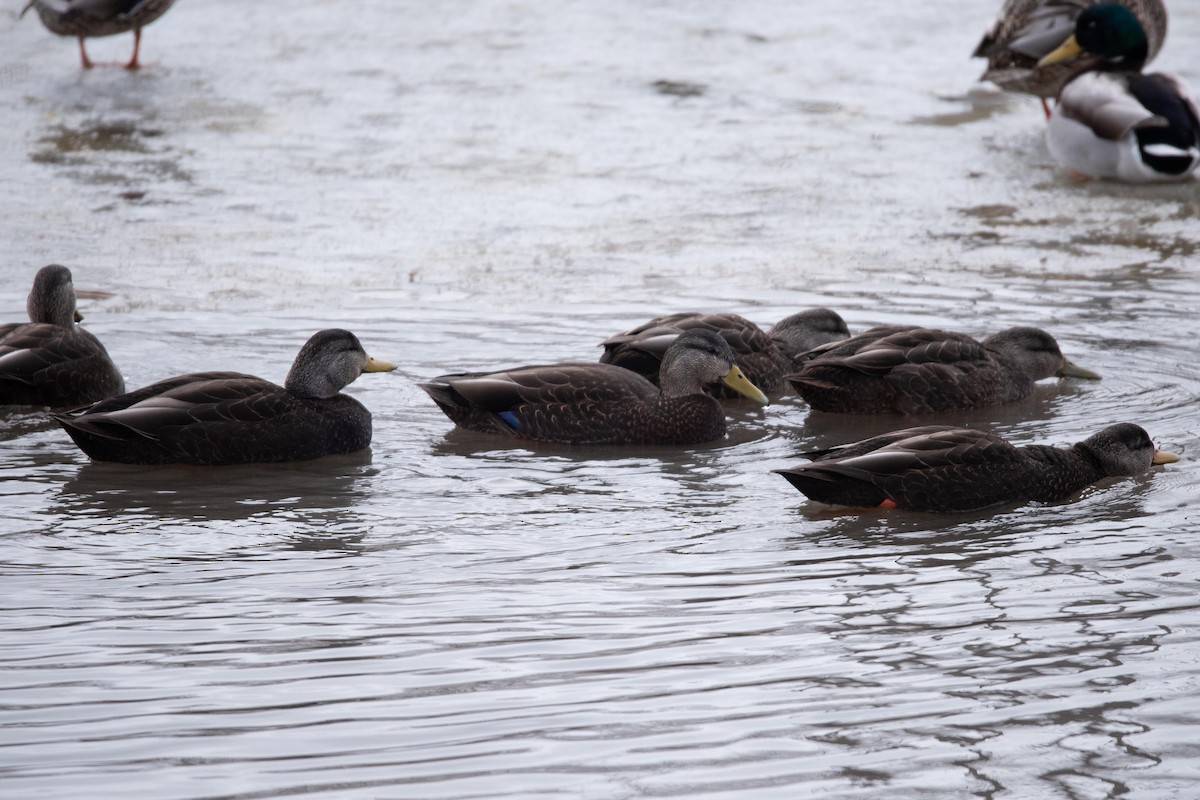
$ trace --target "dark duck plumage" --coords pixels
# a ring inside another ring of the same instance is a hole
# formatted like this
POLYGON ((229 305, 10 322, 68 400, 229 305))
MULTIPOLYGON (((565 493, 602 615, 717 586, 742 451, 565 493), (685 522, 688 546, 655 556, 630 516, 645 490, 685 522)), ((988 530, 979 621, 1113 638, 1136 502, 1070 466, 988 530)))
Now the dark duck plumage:
POLYGON ((316 332, 300 350, 282 387, 257 377, 234 372, 203 372, 174 377, 77 411, 53 415, 80 448, 94 460, 141 464, 167 464, 217 465, 265 462, 303 461, 330 454, 355 452, 369 446, 372 435, 371 413, 356 400, 339 392, 362 373, 393 370, 396 365, 369 357, 354 334, 337 328, 316 332))
POLYGON ((613 364, 571 363, 543 366, 528 366, 490 373, 470 373, 440 376, 421 386, 451 420, 463 428, 542 441, 575 444, 693 444, 723 437, 726 431, 725 415, 719 401, 703 392, 706 385, 719 382, 765 405, 768 398, 743 375, 727 342, 711 330, 694 330, 678 336, 664 356, 661 372, 661 390, 641 375, 613 364))
MULTIPOLYGON (((982 38, 972 56, 987 58, 988 66, 981 79, 993 82, 1003 89, 1035 95, 1044 99, 1056 97, 1067 80, 1099 61, 1098 57, 1091 54, 1071 63, 1039 64, 1042 59, 1065 43, 1074 32, 1079 14, 1099 0, 1006 0, 994 25, 982 38)), ((1124 0, 1120 3, 1136 15, 1146 33, 1147 47, 1145 61, 1152 60, 1161 48, 1167 34, 1168 16, 1162 0, 1124 0)))
POLYGON ((1070 63, 1081 57, 1098 59, 1086 69, 1077 71, 1062 87, 1045 133, 1048 149, 1058 162, 1083 176, 1137 182, 1172 181, 1186 178, 1200 166, 1200 112, 1182 80, 1165 73, 1142 74, 1147 52, 1147 36, 1137 16, 1121 5, 1109 3, 1091 6, 1077 17, 1075 32, 1062 47, 1043 58, 1040 64, 1070 63))
POLYGON ((1094 379, 1099 376, 1070 362, 1062 354, 1055 340, 1043 330, 1025 327, 1010 328, 979 341, 963 334, 916 327, 880 326, 846 340, 821 346, 800 357, 802 367, 787 378, 812 408, 822 411, 865 414, 882 413, 914 414, 980 407, 1016 401, 1031 394, 1036 381, 1053 375, 1094 379))
POLYGON ((993 434, 977 430, 939 426, 904 429, 824 452, 813 463, 776 471, 807 497, 820 503, 861 507, 885 506, 918 511, 957 512, 974 511, 1006 503, 1061 501, 1102 478, 1139 475, 1154 465, 1177 462, 1177 454, 1157 450, 1145 430, 1128 422, 1108 427, 1069 448, 1034 445, 1018 447, 993 434))
POLYGON ((95 65, 87 56, 84 40, 88 38, 108 36, 134 31, 134 46, 131 60, 124 65, 128 69, 140 68, 139 55, 141 28, 163 16, 176 0, 30 0, 21 11, 21 17, 31 8, 35 9, 44 26, 54 34, 78 38, 82 67, 86 70, 95 65))
POLYGON ((59 407, 97 401, 124 391, 124 380, 97 337, 77 326, 76 296, 70 269, 60 265, 48 265, 37 272, 27 303, 30 322, 0 325, 0 405, 34 405, 59 407))
MULTIPOLYGON (((605 340, 600 361, 630 369, 656 383, 663 358, 669 346, 685 331, 701 329, 716 332, 728 343, 735 355, 737 364, 748 379, 764 392, 773 392, 783 386, 783 376, 794 369, 793 356, 824 343, 848 337, 849 331, 843 319, 831 309, 817 308, 790 315, 766 331, 744 317, 730 313, 685 312, 662 316, 605 340)), ((722 394, 733 395, 726 389, 722 394)))

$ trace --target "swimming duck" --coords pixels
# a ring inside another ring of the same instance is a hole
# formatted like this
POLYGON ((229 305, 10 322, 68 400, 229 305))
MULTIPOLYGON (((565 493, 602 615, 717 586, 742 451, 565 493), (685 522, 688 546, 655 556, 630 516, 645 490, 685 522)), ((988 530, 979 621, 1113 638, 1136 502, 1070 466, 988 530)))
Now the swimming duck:
POLYGON ((316 332, 299 351, 282 387, 260 378, 235 372, 204 372, 180 375, 81 409, 53 415, 80 448, 94 460, 141 464, 219 465, 267 462, 303 461, 330 454, 351 453, 368 447, 372 437, 371 414, 360 402, 339 392, 363 373, 395 370, 394 364, 369 357, 354 334, 337 328, 316 332))
POLYGON ((63 265, 48 265, 38 270, 27 303, 29 323, 13 323, 0 326, 0 405, 34 405, 59 407, 97 401, 124 391, 124 381, 105 348, 96 337, 76 324, 82 317, 76 309, 76 297, 71 271, 63 265))
POLYGON ((679 335, 664 354, 660 378, 661 390, 643 376, 613 364, 577 363, 522 367, 490 373, 467 373, 440 376, 421 386, 453 422, 467 429, 542 441, 575 444, 692 444, 720 438, 726 434, 725 414, 718 400, 704 393, 705 386, 719 382, 766 406, 768 398, 743 375, 727 342, 711 330, 698 329, 679 335))
MULTIPOLYGON (((824 343, 848 337, 849 331, 843 319, 831 309, 817 308, 790 315, 765 332, 753 322, 737 314, 685 312, 662 316, 605 340, 600 361, 630 369, 656 383, 664 354, 677 337, 685 331, 701 329, 718 333, 732 348, 738 365, 748 380, 765 392, 772 392, 783 386, 783 375, 796 368, 791 357, 824 343)), ((733 392, 726 390, 722 394, 732 396, 733 392)))
POLYGON ((134 30, 134 44, 132 56, 125 69, 138 69, 140 65, 138 58, 142 28, 159 18, 174 4, 175 0, 30 0, 19 14, 23 17, 31 7, 35 9, 44 26, 54 34, 77 37, 83 69, 90 69, 95 65, 87 56, 84 39, 119 34, 134 30))
POLYGON ((1098 379, 1098 374, 1077 366, 1063 356, 1055 339, 1038 328, 1016 327, 993 334, 981 342, 963 334, 919 327, 881 326, 840 342, 826 344, 800 356, 801 368, 786 378, 814 410, 864 414, 881 413, 918 414, 1001 404, 1029 396, 1037 380, 1053 376, 1098 379))
MULTIPOLYGON (((1075 32, 1076 20, 1082 11, 1098 0, 1006 0, 996 21, 977 46, 973 56, 987 58, 988 67, 980 79, 990 81, 1005 90, 1026 93, 1041 97, 1049 117, 1046 99, 1056 97, 1065 82, 1073 75, 1099 61, 1099 57, 1090 55, 1070 63, 1039 64, 1044 57, 1062 45, 1075 32)), ((1168 19, 1167 12, 1161 0, 1122 0, 1122 4, 1139 19, 1146 34, 1146 62, 1150 61, 1159 51, 1166 37, 1168 19)))
POLYGON ((1109 3, 1090 6, 1077 17, 1074 36, 1038 62, 1043 65, 1071 62, 1082 54, 1093 62, 1086 71, 1079 72, 1062 86, 1046 132, 1047 147, 1056 160, 1073 171, 1092 178, 1107 178, 1133 182, 1171 181, 1186 178, 1200 165, 1200 112, 1185 85, 1178 78, 1164 73, 1142 74, 1148 51, 1147 35, 1137 16, 1120 4, 1109 3))
POLYGON ((1069 448, 1034 445, 1018 447, 995 435, 978 430, 940 426, 904 429, 831 450, 811 463, 777 471, 804 495, 820 503, 861 507, 891 507, 920 511, 955 512, 974 511, 1005 503, 1060 501, 1102 478, 1137 475, 1154 466, 1179 461, 1178 454, 1157 450, 1146 431, 1135 424, 1123 423, 1110 426, 1069 448))

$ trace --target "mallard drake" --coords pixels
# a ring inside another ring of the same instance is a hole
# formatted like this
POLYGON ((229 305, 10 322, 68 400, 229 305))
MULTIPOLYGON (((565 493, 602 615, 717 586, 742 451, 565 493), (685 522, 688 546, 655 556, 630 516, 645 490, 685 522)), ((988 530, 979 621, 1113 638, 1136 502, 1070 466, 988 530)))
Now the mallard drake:
MULTIPOLYGON (((1056 97, 1064 83, 1079 70, 1088 68, 1100 60, 1095 54, 1071 63, 1039 64, 1044 57, 1061 46, 1075 32, 1077 16, 1098 0, 1006 0, 994 25, 982 38, 972 56, 987 58, 988 66, 980 79, 990 81, 1006 90, 1031 94, 1044 99, 1056 97)), ((1146 34, 1147 49, 1145 61, 1150 61, 1159 51, 1166 37, 1168 20, 1167 12, 1161 0, 1122 0, 1121 4, 1137 15, 1146 34)))
POLYGON ((337 328, 316 332, 299 351, 282 387, 257 377, 234 372, 201 372, 174 377, 78 410, 53 415, 80 448, 94 460, 141 464, 167 464, 216 465, 307 460, 330 454, 351 453, 368 447, 372 437, 371 414, 360 402, 339 392, 364 372, 392 371, 396 365, 367 356, 355 334, 337 328))
POLYGON ((719 401, 703 392, 706 385, 719 382, 764 405, 769 399, 743 375, 727 342, 710 330, 695 330, 679 335, 666 351, 660 373, 661 390, 642 375, 615 365, 596 363, 570 363, 542 366, 526 366, 497 372, 444 375, 420 385, 450 419, 463 428, 490 433, 502 433, 526 439, 573 444, 692 444, 720 438, 726 434, 726 418, 719 401))
POLYGON ((682 332, 701 329, 716 332, 728 343, 735 355, 737 364, 748 380, 765 392, 772 392, 783 386, 783 376, 794 369, 793 356, 824 343, 848 337, 849 331, 843 319, 831 309, 817 308, 790 315, 765 332, 753 322, 737 314, 719 313, 683 312, 659 317, 601 342, 604 349, 599 361, 630 369, 656 383, 663 358, 668 348, 682 332))
POLYGON ((33 405, 59 407, 97 401, 124 391, 124 381, 105 348, 96 337, 76 324, 82 317, 76 309, 76 295, 70 269, 60 265, 48 265, 38 271, 26 303, 30 322, 0 325, 0 405, 33 405))
POLYGON ((882 326, 845 340, 824 345, 801 356, 801 368, 786 378, 814 410, 864 414, 881 413, 917 414, 994 405, 1018 400, 1032 393, 1035 381, 1052 376, 1098 379, 1098 374, 1077 366, 1063 356, 1055 339, 1038 328, 1017 327, 998 332, 980 342, 964 334, 918 327, 882 326))
POLYGON ((776 471, 807 497, 821 503, 862 507, 886 506, 919 511, 956 512, 974 511, 1005 503, 1060 501, 1104 477, 1134 476, 1156 465, 1179 461, 1177 454, 1156 449, 1147 432, 1135 424, 1121 423, 1106 428, 1069 448, 1034 445, 1017 447, 998 436, 978 430, 940 426, 904 429, 822 453, 812 463, 776 471))
POLYGON ((30 0, 19 14, 23 17, 31 7, 35 9, 44 26, 54 34, 77 37, 83 69, 89 69, 95 65, 88 57, 84 39, 120 34, 133 30, 134 44, 131 60, 124 65, 128 69, 138 69, 141 29, 163 15, 174 4, 175 0, 30 0))
POLYGON ((1085 176, 1136 182, 1166 181, 1187 178, 1200 164, 1200 113, 1186 86, 1176 77, 1163 73, 1141 74, 1148 50, 1147 36, 1137 16, 1123 6, 1111 3, 1091 6, 1078 16, 1074 34, 1059 48, 1045 56, 1038 64, 1049 65, 1074 61, 1082 54, 1093 62, 1086 71, 1079 72, 1062 86, 1046 132, 1047 147, 1059 163, 1085 176))

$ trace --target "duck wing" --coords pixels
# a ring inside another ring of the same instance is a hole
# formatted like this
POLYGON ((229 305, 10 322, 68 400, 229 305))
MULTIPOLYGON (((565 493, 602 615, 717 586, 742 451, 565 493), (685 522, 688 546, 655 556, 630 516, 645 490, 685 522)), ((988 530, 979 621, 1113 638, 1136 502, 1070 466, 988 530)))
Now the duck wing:
MULTIPOLYGON (((876 440, 893 440, 869 452, 843 457, 832 457, 779 472, 802 493, 819 502, 841 505, 874 506, 889 500, 899 508, 939 511, 973 511, 1009 501, 1029 499, 1032 486, 1041 479, 1041 468, 1017 448, 993 434, 971 429, 949 428, 932 431, 917 428, 899 431, 876 440)), ((849 445, 849 452, 859 452, 857 445, 849 445)))
POLYGON ((124 391, 124 382, 104 347, 92 334, 84 330, 45 323, 27 323, 10 327, 0 342, 0 403, 62 406, 97 400, 124 391))

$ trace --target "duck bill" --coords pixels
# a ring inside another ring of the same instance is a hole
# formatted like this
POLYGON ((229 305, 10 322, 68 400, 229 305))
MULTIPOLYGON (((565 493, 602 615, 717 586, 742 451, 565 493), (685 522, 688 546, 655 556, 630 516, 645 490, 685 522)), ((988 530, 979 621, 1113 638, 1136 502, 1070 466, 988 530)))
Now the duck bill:
POLYGON ((75 322, 82 322, 84 318, 81 312, 77 309, 74 313, 74 318, 75 322))
POLYGON ((769 405, 769 399, 762 391, 745 377, 740 368, 734 365, 724 377, 721 382, 726 386, 739 394, 757 402, 762 405, 769 405))
POLYGON ((1077 57, 1084 52, 1082 48, 1077 41, 1075 36, 1071 35, 1064 43, 1038 61, 1036 67, 1042 67, 1067 61, 1077 57))
POLYGON ((384 372, 396 370, 397 364, 368 356, 367 362, 363 370, 364 373, 384 372))
POLYGON ((1057 377, 1067 377, 1091 380, 1101 380, 1101 376, 1097 373, 1077 365, 1068 360, 1064 359, 1063 365, 1057 373, 1057 377))
POLYGON ((1153 465, 1161 465, 1170 463, 1174 463, 1180 460, 1180 455, 1169 451, 1156 450, 1153 457, 1152 462, 1153 465))

